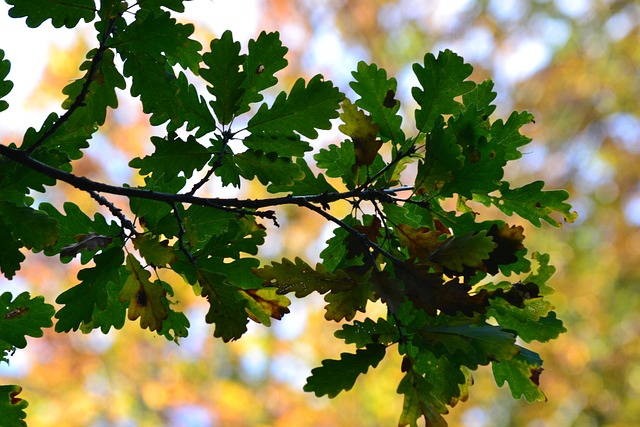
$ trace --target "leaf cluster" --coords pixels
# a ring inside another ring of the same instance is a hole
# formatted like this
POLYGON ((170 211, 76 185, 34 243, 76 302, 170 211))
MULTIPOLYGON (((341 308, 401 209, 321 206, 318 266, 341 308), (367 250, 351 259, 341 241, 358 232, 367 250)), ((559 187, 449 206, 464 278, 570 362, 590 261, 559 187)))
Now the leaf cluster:
MULTIPOLYGON (((545 190, 541 180, 514 189, 504 178, 504 166, 522 156, 519 149, 530 141, 519 129, 534 120, 529 112, 514 112, 505 120, 493 118, 495 94, 491 80, 477 84, 469 79, 474 68, 450 50, 428 55, 412 67, 419 85, 411 93, 417 107, 410 121, 396 95, 398 82, 375 64, 358 63, 350 87, 357 96, 351 100, 321 75, 295 81, 289 90, 279 90, 276 74, 288 65, 278 32, 263 32, 244 49, 229 30, 211 42, 206 53, 192 37, 193 25, 178 23, 171 12, 183 10, 182 0, 148 0, 135 5, 119 0, 65 2, 9 1, 11 17, 26 17, 28 26, 37 26, 49 19, 55 27, 94 21, 97 42, 80 67, 83 76, 65 87, 64 115, 51 114, 39 129, 29 128, 20 144, 0 145, 0 268, 4 277, 13 278, 24 260, 23 250, 41 251, 66 263, 79 255, 82 266, 76 284, 56 297, 57 311, 40 297, 0 295, 0 342, 4 362, 14 349, 25 347, 24 336, 40 336, 55 315, 57 332, 121 329, 127 319, 176 342, 188 334, 189 321, 173 299, 173 285, 162 279, 164 268, 179 273, 187 287, 210 304, 204 320, 213 325, 213 335, 226 342, 242 337, 250 320, 269 326, 289 312, 289 294, 302 299, 315 292, 324 296, 327 321, 343 322, 335 337, 356 348, 313 370, 304 390, 331 397, 353 387, 358 376, 377 366, 392 348, 402 356, 402 379, 396 390, 405 397, 399 425, 416 425, 421 417, 431 426, 443 426, 447 408, 467 399, 473 369, 491 364, 498 386, 508 382, 514 397, 533 401, 545 399, 537 384, 543 363, 538 355, 520 344, 554 339, 565 330, 546 297, 553 291, 548 282, 554 271, 546 254, 528 253, 523 227, 500 220, 481 220, 480 205, 526 220, 537 227, 575 220, 565 190, 545 190), (153 152, 129 162, 145 183, 139 186, 105 184, 72 174, 73 160, 79 159, 106 118, 107 109, 118 108, 118 90, 128 88, 159 134, 151 138, 153 152), (308 210, 337 226, 315 267, 298 257, 264 264, 258 256, 267 234, 266 221, 278 222, 273 208, 284 204, 308 210), (111 213, 111 222, 98 212, 91 218, 73 203, 65 203, 62 212, 49 203, 35 204, 30 191, 42 191, 62 180, 85 192, 111 213), (257 200, 202 197, 203 189, 215 180, 224 186, 240 187, 252 181, 260 183, 271 196, 257 200), (310 153, 321 131, 331 129, 337 120, 344 139, 310 153), (388 313, 385 318, 367 318, 368 304, 385 303, 388 313), (336 217, 329 208, 338 201, 348 201, 353 208, 345 217, 336 217), (128 208, 117 207, 110 199, 111 194, 128 197, 128 208)), ((11 90, 8 62, 0 50, 0 99, 11 90)), ((22 417, 13 402, 8 410, 22 417)), ((16 388, 0 394, 15 397, 16 388)), ((0 100, 0 112, 8 107, 0 100)))

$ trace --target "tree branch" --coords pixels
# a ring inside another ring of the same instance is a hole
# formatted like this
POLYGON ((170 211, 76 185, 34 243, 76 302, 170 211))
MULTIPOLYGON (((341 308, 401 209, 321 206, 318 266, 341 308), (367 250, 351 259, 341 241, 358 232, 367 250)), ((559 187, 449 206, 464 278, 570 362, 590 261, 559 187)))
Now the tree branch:
POLYGON ((229 211, 240 214, 251 215, 275 220, 275 212, 271 210, 259 212, 253 210, 284 205, 295 205, 308 207, 308 204, 313 203, 324 205, 341 200, 356 198, 362 200, 378 200, 383 202, 394 203, 398 200, 394 197, 397 192, 412 191, 413 186, 406 186, 383 190, 369 189, 330 193, 307 196, 288 196, 263 199, 211 198, 205 198, 181 193, 173 194, 138 188, 116 186, 95 181, 60 170, 31 157, 26 151, 10 147, 0 144, 0 154, 33 170, 53 178, 67 183, 80 190, 88 192, 92 191, 134 198, 148 199, 168 203, 183 203, 208 207, 229 211))

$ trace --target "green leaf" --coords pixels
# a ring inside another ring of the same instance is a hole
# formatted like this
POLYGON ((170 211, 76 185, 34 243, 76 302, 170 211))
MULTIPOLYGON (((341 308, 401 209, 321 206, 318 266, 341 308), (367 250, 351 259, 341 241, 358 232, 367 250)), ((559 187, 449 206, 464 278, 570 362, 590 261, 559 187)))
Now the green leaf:
POLYGON ((198 283, 202 288, 202 296, 206 298, 210 306, 205 318, 206 322, 215 324, 214 336, 222 338, 225 343, 240 338, 247 330, 248 315, 245 309, 247 305, 247 301, 236 287, 228 283, 223 275, 203 269, 199 269, 197 275, 198 279, 198 283))
POLYGON ((539 387, 539 376, 543 370, 542 365, 542 361, 537 353, 531 351, 525 348, 519 347, 520 351, 517 355, 510 359, 492 363, 492 369, 494 377, 499 387, 503 386, 506 380, 509 384, 512 395, 516 400, 523 396, 530 403, 542 401, 547 401, 546 397, 539 387))
POLYGON ((185 236, 191 248, 196 249, 202 249, 211 238, 220 236, 229 230, 229 226, 234 219, 234 215, 230 212, 192 205, 180 215, 183 220, 185 229, 185 236))
POLYGON ((172 123, 167 130, 174 131, 180 128, 186 121, 186 129, 190 131, 197 128, 196 137, 200 137, 208 133, 213 132, 216 128, 216 122, 204 98, 198 94, 196 87, 188 82, 186 75, 181 71, 176 80, 171 83, 178 88, 174 102, 169 106, 173 108, 170 113, 172 117, 172 123))
POLYGON ((420 106, 415 113, 416 126, 422 132, 428 133, 432 128, 437 117, 444 114, 455 114, 460 112, 461 104, 454 98, 464 95, 475 88, 475 82, 465 81, 473 73, 473 67, 465 63, 463 59, 448 49, 439 53, 437 59, 431 52, 425 55, 423 65, 413 64, 413 70, 422 88, 413 87, 412 92, 413 97, 420 106))
POLYGON ((240 102, 237 114, 241 114, 248 111, 251 103, 263 101, 263 97, 260 92, 275 85, 278 79, 273 75, 287 66, 288 62, 285 58, 288 49, 282 46, 278 32, 268 33, 262 31, 256 40, 250 40, 248 44, 248 53, 245 58, 245 63, 243 64, 244 74, 244 80, 241 85, 244 90, 242 98, 240 102))
POLYGON ((124 78, 117 69, 114 62, 114 51, 106 50, 96 57, 98 51, 94 49, 87 54, 87 60, 80 67, 80 71, 86 71, 85 75, 80 79, 75 80, 63 89, 63 94, 67 95, 67 99, 62 104, 63 108, 69 109, 79 95, 84 94, 83 103, 63 126, 67 129, 73 129, 92 124, 103 125, 105 121, 107 106, 116 109, 118 105, 116 89, 123 89, 127 86, 124 78), (87 80, 90 76, 91 82, 86 88, 87 80))
POLYGON ((480 111, 468 109, 457 117, 449 119, 447 131, 455 133, 458 144, 462 145, 464 160, 462 167, 454 171, 452 179, 444 183, 440 195, 447 196, 457 194, 470 199, 475 194, 488 194, 494 191, 504 174, 503 168, 506 164, 504 157, 504 147, 489 140, 489 121, 485 119, 480 111))
POLYGON ((353 142, 347 140, 342 142, 340 146, 333 144, 329 145, 328 149, 322 148, 314 157, 318 168, 326 169, 326 176, 334 178, 341 178, 348 189, 353 190, 357 184, 365 180, 366 176, 361 179, 359 175, 359 170, 355 166, 355 151, 353 142))
MULTIPOLYGON (((60 253, 63 247, 76 243, 76 236, 89 234, 91 231, 98 235, 112 237, 119 236, 121 229, 117 223, 113 222, 107 224, 106 220, 102 214, 98 213, 94 214, 94 219, 89 218, 76 204, 69 202, 65 202, 63 208, 66 216, 61 213, 52 205, 48 203, 43 203, 38 207, 58 222, 60 231, 57 243, 50 248, 45 249, 45 255, 54 255, 60 253)), ((95 251, 81 251, 81 260, 82 264, 86 264, 95 255, 95 251)), ((72 258, 65 258, 62 262, 67 262, 72 258)))
MULTIPOLYGON (((6 79, 11 67, 9 60, 5 59, 5 52, 0 48, 0 99, 4 97, 12 90, 13 86, 13 82, 6 79)), ((9 105, 6 101, 0 100, 0 112, 1 112, 7 109, 9 105)))
POLYGON ((124 75, 133 79, 131 90, 132 96, 140 96, 144 113, 151 113, 150 121, 151 125, 160 125, 170 120, 168 131, 175 131, 187 122, 187 129, 200 128, 196 135, 201 136, 215 129, 215 123, 205 103, 183 73, 176 76, 172 66, 177 62, 197 73, 201 58, 198 52, 202 46, 188 37, 193 31, 193 25, 177 24, 167 11, 158 15, 142 9, 136 15, 137 19, 116 37, 116 48, 124 61, 124 75))
POLYGON ((55 315, 58 320, 55 326, 56 332, 67 332, 78 329, 82 323, 89 324, 92 320, 94 309, 103 310, 107 308, 109 299, 107 290, 110 283, 122 283, 123 278, 120 273, 120 267, 125 259, 121 247, 112 247, 94 257, 95 266, 91 268, 85 268, 78 273, 79 284, 65 291, 57 297, 56 303, 64 305, 55 315))
POLYGON ((0 241, 2 241, 2 245, 0 245, 0 269, 7 279, 11 280, 15 274, 20 268, 20 264, 25 260, 25 256, 20 250, 22 244, 15 241, 12 232, 11 227, 0 218, 0 241))
POLYGON ((226 257, 236 259, 247 254, 254 255, 258 254, 258 248, 264 243, 266 234, 264 226, 256 222, 255 218, 246 216, 245 217, 237 218, 229 224, 229 230, 218 239, 210 239, 203 252, 219 257, 226 257))
MULTIPOLYGON (((349 234, 345 229, 338 227, 333 232, 333 236, 328 239, 323 250, 320 255, 323 261, 322 265, 323 265, 327 272, 333 273, 338 267, 343 267, 346 260, 347 250, 345 242, 349 234)), ((342 220, 349 225, 354 225, 354 219, 350 216, 348 216, 342 220)))
MULTIPOLYGON (((174 215, 172 211, 172 206, 166 202, 139 198, 131 198, 130 203, 131 211, 139 218, 140 222, 146 229, 151 231, 157 235, 163 234, 167 237, 178 236, 178 226, 174 215)), ((170 193, 176 193, 183 189, 187 180, 183 177, 171 178, 165 175, 153 175, 145 177, 145 184, 142 188, 152 191, 170 193)))
POLYGON ((564 202, 570 195, 564 190, 541 191, 544 185, 544 181, 536 181, 522 187, 511 189, 509 183, 505 182, 501 183, 499 188, 500 192, 500 197, 491 197, 492 203, 507 215, 511 215, 515 213, 527 220, 537 227, 541 226, 541 219, 555 227, 561 227, 562 224, 553 218, 550 214, 557 212, 563 215, 565 222, 573 222, 577 217, 577 213, 571 211, 571 205, 564 202))
POLYGON ((497 93, 493 91, 494 85, 493 81, 487 80, 478 85, 471 91, 462 96, 463 104, 468 108, 473 105, 484 117, 486 119, 495 111, 496 106, 491 103, 497 98, 497 93))
POLYGON ((294 196, 299 196, 316 195, 324 193, 336 192, 337 190, 327 182, 323 174, 319 174, 316 176, 309 166, 309 164, 302 158, 296 159, 296 163, 299 167, 302 174, 304 174, 304 178, 294 181, 292 185, 278 185, 271 183, 267 189, 271 193, 287 192, 294 196))
POLYGON ((363 349, 358 349, 355 354, 347 353, 342 353, 339 360, 328 359, 323 361, 321 367, 315 368, 311 371, 311 376, 307 378, 307 382, 303 389, 308 392, 312 392, 319 397, 327 394, 329 398, 336 397, 342 390, 349 391, 353 386, 358 376, 367 372, 370 366, 375 368, 384 357, 386 352, 386 347, 381 344, 369 344, 363 349))
POLYGON ((172 65, 179 64, 184 68, 197 72, 201 59, 199 52, 202 48, 201 44, 195 40, 188 38, 194 31, 194 25, 177 23, 176 19, 171 17, 170 13, 166 11, 160 13, 147 11, 142 7, 136 14, 135 19, 127 26, 123 30, 119 31, 114 39, 114 44, 121 54, 126 52, 127 56, 134 55, 140 57, 148 55, 158 64, 163 64, 166 59, 172 65))
POLYGON ((106 308, 102 309, 95 307, 89 322, 82 322, 79 329, 84 333, 90 333, 95 329, 100 328, 102 333, 107 334, 112 327, 119 330, 124 326, 126 317, 126 311, 129 303, 120 301, 119 296, 127 276, 126 269, 122 265, 119 270, 120 280, 116 281, 111 281, 106 285, 107 295, 107 303, 106 308))
POLYGON ((397 82, 395 78, 388 78, 385 69, 380 69, 374 64, 368 65, 362 61, 357 64, 357 71, 351 73, 356 80, 350 83, 351 88, 361 97, 354 103, 359 107, 369 112, 374 123, 379 124, 379 132, 381 137, 385 140, 391 140, 398 144, 404 143, 405 135, 401 128, 402 122, 402 118, 398 113, 400 107, 400 103, 396 98, 397 82))
POLYGON ((348 324, 343 325, 342 329, 335 332, 334 334, 336 338, 343 339, 348 344, 356 344, 357 348, 365 347, 367 344, 376 343, 387 345, 398 341, 400 337, 398 328, 393 324, 383 318, 379 318, 375 321, 367 317, 364 321, 354 321, 352 325, 348 324))
POLYGON ((532 259, 537 262, 537 268, 528 275, 523 281, 523 283, 534 283, 539 289, 539 295, 548 295, 553 293, 554 291, 547 283, 551 277, 555 274, 556 270, 554 266, 549 264, 550 260, 550 255, 536 252, 532 253, 532 259))
POLYGON ((549 302, 540 297, 526 300, 525 299, 523 308, 516 307, 501 299, 493 299, 486 316, 491 316, 495 318, 499 325, 504 328, 516 331, 519 338, 528 343, 535 340, 541 342, 546 342, 557 337, 562 333, 566 332, 563 322, 557 318, 555 312, 551 311, 553 307, 549 302))
POLYGON ((483 230, 476 233, 468 233, 460 236, 456 236, 448 238, 427 257, 427 261, 441 265, 450 271, 462 273, 466 267, 483 268, 483 261, 488 259, 493 250, 497 247, 492 238, 487 235, 487 231, 483 230))
POLYGON ((273 262, 271 266, 265 266, 261 268, 254 269, 253 273, 264 279, 264 286, 269 286, 278 287, 278 294, 286 294, 293 291, 297 298, 302 298, 307 296, 313 292, 317 292, 321 294, 334 290, 345 290, 353 288, 357 283, 341 269, 333 273, 329 273, 323 264, 317 264, 315 270, 300 258, 296 257, 294 262, 287 259, 283 258, 281 263, 273 262))
POLYGON ((55 312, 55 310, 53 306, 44 302, 44 296, 38 296, 31 298, 29 292, 24 292, 15 297, 12 302, 12 293, 6 292, 0 295, 0 340, 16 348, 25 348, 27 344, 25 336, 38 337, 42 337, 43 333, 42 328, 47 328, 53 326, 52 318, 55 312))
POLYGON ((257 112, 248 122, 247 129, 252 132, 263 132, 273 134, 291 135, 296 132, 309 138, 318 138, 318 129, 331 130, 331 120, 338 117, 339 103, 344 99, 344 95, 329 81, 325 81, 321 75, 315 75, 305 87, 305 81, 301 78, 296 81, 289 94, 282 92, 277 96, 273 104, 269 108, 266 104, 262 104, 257 112))
POLYGON ((207 89, 216 99, 210 103, 220 124, 225 125, 230 123, 240 109, 240 102, 245 90, 242 86, 245 79, 245 71, 240 69, 245 61, 245 56, 240 54, 241 47, 239 42, 234 42, 231 31, 226 30, 219 39, 212 40, 210 44, 210 51, 202 56, 202 60, 208 68, 201 68, 199 72, 201 77, 211 84, 207 89))
MULTIPOLYGON (((419 162, 415 183, 418 194, 424 194, 429 195, 437 191, 439 192, 445 184, 452 180, 455 172, 463 167, 465 158, 462 153, 463 149, 457 142, 455 135, 447 128, 446 129, 443 117, 437 117, 434 122, 431 133, 427 135, 425 143, 425 153, 424 160, 419 162)), ((449 194, 442 194, 445 196, 451 195, 449 194)))
POLYGON ((139 174, 144 175, 152 174, 157 175, 165 175, 165 180, 170 180, 182 174, 187 178, 191 178, 194 172, 202 169, 211 158, 211 154, 208 149, 197 142, 196 138, 189 136, 186 141, 179 138, 171 132, 167 138, 163 138, 152 136, 151 141, 155 147, 154 153, 143 158, 135 158, 129 162, 129 166, 135 168, 140 169, 139 174))
POLYGON ((293 186, 295 182, 304 178, 304 174, 297 163, 292 162, 289 158, 279 157, 275 152, 266 153, 249 149, 234 156, 235 162, 242 176, 248 180, 256 178, 265 186, 271 183, 277 186, 293 186))
POLYGON ((489 325, 477 325, 453 321, 453 318, 446 319, 440 318, 441 326, 427 326, 419 331, 420 340, 413 343, 418 342, 421 347, 429 348, 436 356, 449 358, 460 366, 465 366, 471 369, 475 369, 480 365, 486 365, 493 360, 507 360, 513 357, 518 351, 515 341, 515 334, 500 327, 489 325))
POLYGON ((311 151, 311 147, 308 142, 302 140, 299 135, 285 135, 274 133, 252 133, 242 140, 244 145, 250 149, 267 153, 277 153, 281 158, 300 157, 304 156, 305 152, 311 151))
POLYGON ((514 160, 519 159, 522 155, 518 148, 531 142, 531 138, 522 135, 519 130, 524 125, 534 122, 533 115, 525 111, 521 112, 513 111, 505 123, 500 119, 494 122, 491 127, 492 141, 501 145, 505 148, 505 160, 514 160))
POLYGON ((6 427, 26 427, 27 425, 25 421, 26 415, 24 409, 28 407, 28 402, 22 398, 16 397, 22 392, 22 387, 15 385, 0 385, 0 412, 3 416, 3 425, 6 427))
MULTIPOLYGON (((184 313, 175 311, 171 307, 173 304, 167 298, 163 298, 162 302, 168 314, 167 318, 162 323, 162 328, 158 333, 168 339, 167 340, 172 341, 178 344, 180 338, 184 338, 188 336, 188 330, 190 323, 188 319, 184 313)), ((165 290, 170 288, 169 284, 163 283, 165 290)))
POLYGON ((81 19, 88 23, 94 19, 96 13, 94 0, 66 0, 62 2, 46 0, 6 0, 7 4, 14 6, 9 11, 9 16, 13 18, 27 17, 26 22, 29 27, 34 28, 38 27, 46 20, 51 19, 52 24, 56 29, 64 26, 68 28, 72 28, 76 26, 81 19))
POLYGON ((441 402, 453 407, 460 401, 465 401, 468 397, 468 389, 473 381, 468 369, 457 364, 455 358, 443 357, 437 357, 432 353, 421 348, 417 353, 414 368, 430 383, 430 394, 441 402))
POLYGON ((413 369, 409 369, 398 386, 397 393, 404 395, 403 408, 398 424, 399 427, 407 426, 418 427, 417 420, 424 416, 426 426, 433 427, 446 427, 447 425, 442 415, 448 413, 446 406, 431 393, 432 386, 425 378, 413 369))
POLYGON ((463 273, 466 266, 479 269, 484 266, 483 261, 489 259, 491 253, 497 246, 485 230, 468 233, 458 236, 452 236, 442 239, 442 234, 437 231, 432 231, 425 227, 415 228, 400 223, 396 228, 400 241, 403 245, 407 247, 410 255, 420 261, 435 266, 439 266, 456 273, 463 273))
POLYGON ((52 246, 57 242, 60 236, 60 224, 56 219, 50 216, 45 212, 28 207, 21 206, 17 206, 7 202, 0 202, 0 216, 10 229, 15 241, 19 242, 27 248, 35 251, 39 251, 52 246))

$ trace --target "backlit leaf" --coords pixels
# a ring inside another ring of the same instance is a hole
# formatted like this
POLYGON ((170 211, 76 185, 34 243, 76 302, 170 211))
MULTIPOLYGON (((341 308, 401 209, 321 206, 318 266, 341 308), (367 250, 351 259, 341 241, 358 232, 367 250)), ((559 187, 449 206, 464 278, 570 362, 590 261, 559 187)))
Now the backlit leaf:
POLYGON ((28 292, 24 292, 15 297, 12 302, 12 293, 6 292, 0 295, 0 340, 16 348, 25 348, 27 344, 26 336, 37 337, 42 337, 43 333, 42 328, 47 328, 53 326, 52 318, 55 312, 55 310, 53 306, 44 302, 44 296, 37 296, 32 298, 28 292))
POLYGON ((396 99, 397 83, 395 77, 387 78, 386 71, 373 64, 368 65, 362 61, 357 64, 357 71, 352 72, 355 81, 350 83, 351 88, 361 97, 354 103, 359 107, 369 112, 374 123, 378 125, 381 137, 387 140, 392 140, 397 144, 404 142, 405 136, 401 128, 402 118, 398 113, 400 106, 400 102, 396 99))
POLYGON ((562 224, 550 215, 555 212, 561 213, 566 222, 573 222, 577 217, 577 213, 571 211, 571 205, 564 201, 570 196, 565 190, 557 190, 543 191, 544 181, 536 181, 522 187, 511 189, 509 183, 503 181, 499 187, 501 196, 492 198, 493 204, 506 214, 511 215, 515 213, 527 220, 537 227, 541 226, 541 219, 556 227, 560 227, 562 224))
POLYGON ((263 103, 257 112, 249 121, 247 127, 250 132, 264 132, 288 135, 295 132, 310 138, 317 138, 319 129, 331 129, 331 124, 330 120, 338 117, 339 103, 344 99, 344 95, 330 81, 324 81, 322 76, 316 75, 305 86, 305 81, 301 78, 297 80, 288 94, 281 92, 270 107, 263 103))
POLYGON ((49 19, 54 27, 59 28, 63 26, 68 28, 72 28, 76 26, 81 19, 88 23, 95 18, 95 0, 69 0, 64 2, 60 2, 47 0, 5 0, 8 4, 13 6, 9 11, 9 16, 16 18, 27 17, 26 22, 28 26, 34 28, 39 26, 44 22, 49 19))
POLYGON ((94 257, 95 266, 91 268, 85 268, 78 273, 79 284, 75 285, 58 296, 56 303, 65 305, 54 315, 58 320, 55 326, 56 332, 67 332, 78 329, 82 323, 90 323, 95 309, 104 310, 108 307, 108 297, 107 290, 109 283, 122 283, 123 279, 119 270, 124 260, 122 248, 118 247, 112 247, 94 257))
POLYGON ((205 318, 207 323, 212 323, 215 325, 214 336, 222 338, 226 342, 240 338, 247 331, 248 313, 244 310, 247 306, 247 301, 243 296, 238 288, 228 283, 223 275, 206 270, 200 269, 198 272, 198 283, 202 288, 202 296, 206 298, 210 305, 210 307, 205 318))
POLYGON ((384 357, 386 348, 383 344, 369 344, 363 349, 358 349, 355 354, 347 353, 342 353, 339 360, 328 359, 323 361, 321 367, 315 368, 311 371, 311 376, 307 378, 307 382, 303 389, 308 392, 314 392, 317 397, 326 395, 330 398, 337 396, 342 390, 350 390, 353 386, 358 376, 367 372, 370 366, 375 368, 384 357))
POLYGON ((5 110, 10 106, 7 102, 1 99, 9 93, 13 87, 13 82, 6 79, 11 67, 9 60, 5 59, 5 52, 0 48, 0 112, 5 110))
POLYGON ((28 407, 28 402, 18 396, 22 391, 22 387, 15 385, 0 385, 0 412, 3 416, 3 425, 7 427, 26 427, 27 425, 24 419, 26 418, 26 414, 24 410, 28 407))
POLYGON ((520 353, 510 359, 492 363, 492 368, 495 379, 498 386, 503 386, 505 382, 508 382, 513 397, 519 400, 523 395, 528 402, 547 401, 546 397, 539 387, 539 376, 543 370, 542 365, 542 361, 537 353, 531 351, 524 348, 520 347, 520 353))
POLYGON ((432 128, 437 117, 443 114, 454 114, 459 112, 461 105, 455 98, 465 94, 474 89, 475 83, 466 80, 471 74, 474 67, 464 62, 463 58, 448 50, 439 53, 437 59, 432 53, 427 53, 424 58, 423 64, 413 64, 413 70, 421 86, 412 88, 412 95, 420 107, 415 113, 416 125, 421 132, 429 132, 432 128))

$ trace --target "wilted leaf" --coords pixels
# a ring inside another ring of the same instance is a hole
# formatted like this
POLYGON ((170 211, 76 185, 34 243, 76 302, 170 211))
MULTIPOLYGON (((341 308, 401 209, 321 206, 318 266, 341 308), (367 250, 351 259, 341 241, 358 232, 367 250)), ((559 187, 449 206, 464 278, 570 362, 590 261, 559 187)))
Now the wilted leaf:
POLYGON ((376 138, 380 126, 371 122, 371 117, 366 115, 362 110, 360 110, 347 99, 345 99, 342 104, 343 112, 339 115, 344 123, 339 126, 340 131, 351 138, 354 142, 355 162, 356 166, 368 166, 372 164, 382 144, 382 140, 376 138))
POLYGON ((149 264, 158 267, 165 267, 177 259, 173 249, 169 244, 169 240, 160 240, 160 238, 149 233, 143 233, 145 234, 140 234, 132 239, 135 247, 149 264))
POLYGON ((279 320, 286 314, 290 312, 288 308, 291 302, 287 297, 277 294, 276 288, 264 288, 262 289, 254 289, 240 290, 240 293, 244 296, 247 301, 247 305, 246 309, 251 319, 270 327, 271 323, 270 317, 279 320))
POLYGON ((140 316, 140 325, 143 329, 148 328, 152 331, 160 331, 163 326, 163 321, 169 316, 164 302, 166 299, 166 291, 160 281, 150 282, 149 279, 151 275, 147 270, 145 270, 136 258, 130 253, 126 259, 126 267, 130 274, 121 291, 119 297, 121 302, 129 301, 128 314, 129 320, 137 320, 140 316))
POLYGON ((80 252, 85 250, 90 251, 94 251, 100 248, 104 248, 111 244, 112 240, 111 237, 99 235, 93 231, 86 234, 79 234, 73 237, 77 242, 77 243, 65 246, 60 251, 60 257, 75 257, 80 252))
POLYGON ((277 293, 282 295, 290 292, 294 292, 295 296, 299 298, 305 297, 314 292, 322 294, 333 290, 337 291, 350 289, 357 283, 343 271, 339 270, 334 273, 329 273, 322 264, 318 264, 315 270, 300 258, 296 257, 294 262, 287 259, 283 258, 281 263, 273 262, 271 266, 265 266, 261 268, 253 269, 253 273, 264 279, 263 286, 272 286, 278 288, 277 293))

